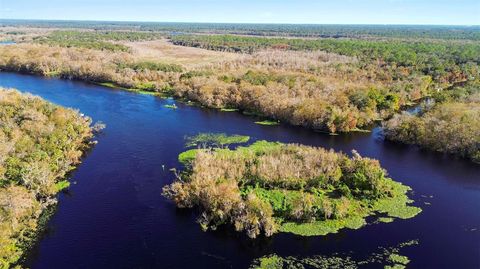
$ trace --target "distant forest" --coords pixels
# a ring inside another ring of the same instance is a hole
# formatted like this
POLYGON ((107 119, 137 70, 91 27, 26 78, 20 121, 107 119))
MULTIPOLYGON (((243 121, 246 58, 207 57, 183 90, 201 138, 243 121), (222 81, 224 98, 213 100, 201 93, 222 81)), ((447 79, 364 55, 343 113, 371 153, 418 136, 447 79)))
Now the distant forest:
POLYGON ((107 21, 82 21, 20 20, 0 19, 0 27, 5 26, 21 26, 55 28, 70 28, 104 30, 124 30, 189 33, 209 33, 236 34, 260 36, 280 36, 301 37, 346 38, 424 38, 439 39, 480 40, 480 26, 451 26, 413 25, 318 25, 296 24, 244 24, 222 23, 188 23, 166 22, 129 22, 107 21))

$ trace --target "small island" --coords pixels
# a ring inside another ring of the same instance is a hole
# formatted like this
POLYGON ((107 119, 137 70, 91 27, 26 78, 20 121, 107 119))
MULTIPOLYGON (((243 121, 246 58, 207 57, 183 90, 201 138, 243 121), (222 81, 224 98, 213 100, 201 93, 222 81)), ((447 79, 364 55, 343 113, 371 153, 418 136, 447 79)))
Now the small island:
POLYGON ((387 177, 386 172, 376 160, 361 156, 353 150, 352 157, 326 149, 294 144, 284 144, 277 142, 258 141, 248 146, 239 146, 234 149, 223 146, 214 147, 208 146, 186 151, 179 156, 179 160, 185 164, 185 170, 178 174, 177 180, 164 188, 163 194, 181 208, 199 208, 201 212, 197 220, 204 230, 215 230, 219 225, 228 224, 254 238, 260 235, 270 236, 277 232, 287 232, 305 236, 315 236, 334 233, 343 228, 358 229, 366 224, 365 217, 376 216, 378 221, 390 222, 395 218, 409 219, 421 212, 420 208, 409 205, 412 201, 408 198, 407 193, 410 188, 387 177))

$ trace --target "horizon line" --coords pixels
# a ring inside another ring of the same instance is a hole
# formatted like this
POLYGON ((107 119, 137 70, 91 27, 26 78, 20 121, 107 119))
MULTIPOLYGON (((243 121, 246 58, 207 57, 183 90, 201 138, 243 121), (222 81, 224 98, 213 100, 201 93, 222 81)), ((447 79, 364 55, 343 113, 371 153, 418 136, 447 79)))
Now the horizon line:
POLYGON ((337 25, 376 26, 452 26, 475 27, 480 26, 480 24, 422 24, 414 23, 410 24, 400 23, 303 23, 281 22, 213 22, 185 21, 159 21, 125 20, 105 20, 101 19, 95 20, 88 20, 66 19, 38 19, 16 18, 0 18, 0 21, 14 20, 21 21, 42 21, 65 22, 109 22, 132 23, 168 23, 201 24, 236 24, 279 25, 303 25, 310 26, 333 25, 337 25))

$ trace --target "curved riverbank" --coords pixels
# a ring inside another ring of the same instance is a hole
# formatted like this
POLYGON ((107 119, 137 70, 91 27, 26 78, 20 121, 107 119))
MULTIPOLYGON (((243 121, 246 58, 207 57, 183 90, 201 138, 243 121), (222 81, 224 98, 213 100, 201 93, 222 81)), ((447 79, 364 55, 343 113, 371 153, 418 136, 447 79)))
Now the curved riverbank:
POLYGON ((98 138, 99 143, 72 176, 72 184, 68 195, 60 194, 58 209, 48 224, 48 232, 29 256, 25 266, 32 268, 69 268, 72 264, 84 268, 154 267, 177 268, 206 267, 211 268, 247 268, 254 259, 267 255, 292 256, 330 255, 337 252, 349 253, 353 256, 366 256, 377 251, 379 246, 392 246, 416 238, 420 242, 401 255, 409 256, 411 268, 474 268, 479 266, 478 253, 479 232, 480 184, 478 177, 478 166, 464 160, 420 150, 415 147, 398 145, 380 140, 377 128, 370 133, 343 134, 331 136, 289 126, 264 126, 255 124, 252 120, 237 113, 226 113, 176 103, 176 110, 163 107, 176 101, 106 88, 80 82, 0 72, 0 86, 17 88, 23 91, 29 91, 57 104, 78 109, 96 121, 104 121, 108 127, 98 138), (378 159, 391 178, 415 189, 411 197, 424 210, 416 218, 384 224, 368 225, 358 230, 344 230, 321 237, 306 238, 284 233, 277 234, 269 239, 249 240, 246 236, 224 229, 205 233, 200 230, 192 212, 176 209, 174 204, 161 196, 162 187, 173 182, 174 176, 168 168, 182 168, 176 157, 184 150, 184 136, 190 136, 204 132, 248 135, 251 141, 264 140, 297 143, 348 152, 355 148, 362 156, 378 159))

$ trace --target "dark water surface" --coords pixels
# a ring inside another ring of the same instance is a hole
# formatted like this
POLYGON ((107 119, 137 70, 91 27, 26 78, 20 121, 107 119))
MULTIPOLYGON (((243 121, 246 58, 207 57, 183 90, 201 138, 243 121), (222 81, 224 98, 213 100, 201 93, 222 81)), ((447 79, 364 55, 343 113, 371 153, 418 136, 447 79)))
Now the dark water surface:
POLYGON ((97 121, 103 121, 108 126, 98 138, 99 142, 71 177, 72 183, 69 193, 60 195, 58 210, 49 222, 47 233, 29 257, 27 267, 36 268, 247 268, 253 259, 268 254, 303 256, 353 251, 358 256, 376 251, 379 246, 391 246, 416 238, 421 243, 400 253, 412 259, 409 268, 480 268, 480 167, 468 161, 382 141, 376 129, 373 133, 329 136, 298 128, 284 126, 272 127, 255 125, 252 118, 235 113, 226 113, 177 104, 180 109, 172 110, 163 106, 174 101, 76 82, 0 72, 0 86, 17 88, 22 91, 27 91, 61 105, 76 108, 97 121), (179 167, 177 156, 183 149, 185 135, 193 135, 200 132, 220 132, 249 135, 253 138, 320 146, 346 152, 356 149, 362 155, 379 159, 392 178, 411 186, 415 191, 410 195, 424 211, 413 219, 370 225, 358 230, 344 230, 328 236, 305 238, 288 234, 277 234, 273 238, 250 240, 243 235, 228 229, 212 232, 202 232, 195 220, 195 212, 177 210, 173 204, 161 196, 161 188, 174 179, 168 168, 179 167))

